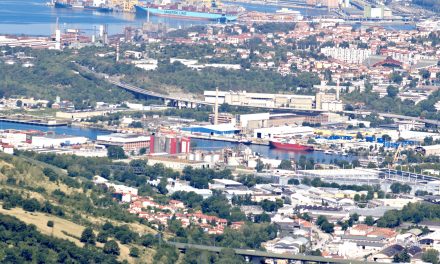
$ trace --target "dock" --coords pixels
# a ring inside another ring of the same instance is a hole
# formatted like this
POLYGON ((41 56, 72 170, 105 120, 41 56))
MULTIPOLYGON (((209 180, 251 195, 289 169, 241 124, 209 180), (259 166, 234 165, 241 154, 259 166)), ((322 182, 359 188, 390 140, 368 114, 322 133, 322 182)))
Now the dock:
POLYGON ((64 121, 54 120, 50 120, 42 118, 16 117, 12 117, 0 116, 0 122, 16 123, 21 124, 31 125, 49 127, 58 127, 65 126, 69 125, 69 123, 64 121))

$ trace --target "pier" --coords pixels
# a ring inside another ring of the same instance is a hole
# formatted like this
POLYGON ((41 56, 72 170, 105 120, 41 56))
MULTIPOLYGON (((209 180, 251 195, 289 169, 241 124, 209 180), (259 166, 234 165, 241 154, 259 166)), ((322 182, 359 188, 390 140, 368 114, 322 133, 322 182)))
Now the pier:
POLYGON ((49 127, 56 127, 65 126, 69 125, 69 123, 64 121, 54 120, 50 120, 42 118, 36 118, 24 116, 25 117, 12 117, 0 116, 0 121, 5 122, 23 124, 40 126, 49 127))

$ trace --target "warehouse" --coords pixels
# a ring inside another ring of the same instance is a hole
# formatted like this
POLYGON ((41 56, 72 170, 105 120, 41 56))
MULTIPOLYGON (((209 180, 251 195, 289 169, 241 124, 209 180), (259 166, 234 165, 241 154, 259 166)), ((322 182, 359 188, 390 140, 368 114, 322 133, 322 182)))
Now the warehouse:
POLYGON ((218 125, 194 126, 181 128, 182 131, 188 132, 192 134, 197 134, 213 136, 224 136, 231 137, 240 132, 241 131, 233 126, 234 125, 228 124, 220 124, 218 125))
POLYGON ((436 145, 424 146, 421 147, 422 151, 423 154, 427 156, 433 155, 434 156, 439 156, 440 154, 440 144, 436 145))
POLYGON ((313 135, 314 131, 313 127, 301 126, 294 127, 290 126, 282 126, 278 127, 272 127, 256 129, 254 131, 254 138, 269 139, 284 137, 291 137, 313 135))
POLYGON ((150 144, 150 136, 143 135, 131 134, 114 133, 109 135, 101 135, 97 137, 97 143, 107 146, 119 146, 123 148, 125 152, 132 152, 139 153, 140 149, 145 148, 149 148, 150 144))
POLYGON ((33 136, 31 145, 34 147, 42 148, 46 148, 59 147, 66 145, 74 145, 83 144, 87 142, 89 140, 85 137, 75 136, 62 135, 48 134, 49 135, 37 136, 33 136))

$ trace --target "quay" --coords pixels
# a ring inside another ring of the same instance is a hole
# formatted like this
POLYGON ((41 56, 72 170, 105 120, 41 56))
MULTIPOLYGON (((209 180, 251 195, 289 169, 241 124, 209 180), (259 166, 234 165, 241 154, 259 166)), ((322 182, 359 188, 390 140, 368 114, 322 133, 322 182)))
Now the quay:
POLYGON ((35 118, 37 119, 27 118, 22 118, 24 119, 16 118, 11 118, 4 116, 0 116, 0 121, 5 122, 23 124, 40 126, 49 127, 58 127, 65 126, 69 125, 69 123, 64 121, 54 120, 49 120, 41 119, 35 118))

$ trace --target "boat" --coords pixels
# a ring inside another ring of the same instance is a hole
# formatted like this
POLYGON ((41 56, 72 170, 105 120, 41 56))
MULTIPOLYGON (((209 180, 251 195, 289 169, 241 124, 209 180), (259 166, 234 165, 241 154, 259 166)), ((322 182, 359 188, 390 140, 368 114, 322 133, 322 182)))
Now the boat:
POLYGON ((96 11, 102 13, 110 13, 114 11, 113 8, 109 7, 101 6, 84 6, 85 9, 90 10, 96 11))
POLYGON ((215 21, 225 23, 223 22, 233 21, 237 20, 239 15, 244 11, 244 8, 236 6, 223 6, 220 8, 218 3, 212 2, 210 6, 202 3, 198 4, 175 3, 159 4, 154 4, 148 3, 142 6, 140 5, 135 5, 135 10, 137 15, 146 16, 153 16, 177 18, 181 19, 202 20, 215 21))
POLYGON ((81 2, 71 3, 60 1, 55 1, 54 3, 54 7, 57 8, 75 9, 90 10, 99 12, 104 13, 109 13, 113 12, 113 8, 104 6, 91 6, 83 5, 81 2))
POLYGON ((300 15, 302 14, 298 11, 290 9, 284 7, 278 10, 276 10, 276 13, 287 14, 300 15))
POLYGON ((295 141, 286 141, 271 140, 269 143, 270 147, 275 148, 283 149, 285 150, 304 151, 314 151, 314 147, 310 145, 298 143, 295 141))
POLYGON ((57 8, 70 8, 68 9, 72 8, 72 5, 68 3, 64 2, 57 1, 54 3, 54 7, 57 8))

